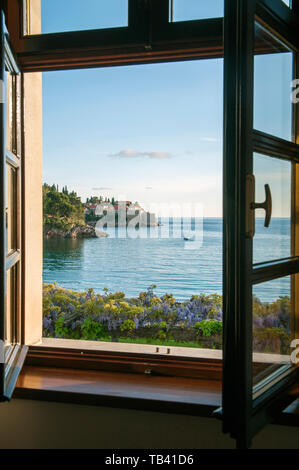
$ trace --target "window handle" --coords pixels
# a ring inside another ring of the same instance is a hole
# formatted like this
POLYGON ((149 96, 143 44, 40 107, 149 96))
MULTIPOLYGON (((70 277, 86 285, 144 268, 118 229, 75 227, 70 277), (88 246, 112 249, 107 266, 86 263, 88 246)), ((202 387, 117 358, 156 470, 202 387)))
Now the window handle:
POLYGON ((271 192, 270 188, 268 184, 265 184, 265 190, 266 198, 264 202, 262 203, 257 203, 253 202, 251 205, 252 210, 260 209, 260 208, 265 210, 265 219, 264 226, 268 228, 270 224, 272 213, 272 199, 271 192))
POLYGON ((269 228, 270 224, 272 215, 272 197, 270 187, 268 184, 265 184, 265 201, 261 203, 255 203, 255 178, 253 174, 247 175, 246 182, 247 212, 247 217, 246 236, 252 238, 255 233, 255 209, 265 209, 265 219, 264 226, 269 228))

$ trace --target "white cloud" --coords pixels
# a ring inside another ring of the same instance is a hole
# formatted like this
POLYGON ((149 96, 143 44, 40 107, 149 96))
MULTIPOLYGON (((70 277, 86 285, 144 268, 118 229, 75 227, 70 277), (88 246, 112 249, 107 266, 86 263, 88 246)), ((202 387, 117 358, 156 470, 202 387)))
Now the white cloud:
POLYGON ((221 141, 220 140, 219 138, 207 137, 202 137, 200 140, 204 142, 212 143, 216 143, 221 141))
POLYGON ((106 191, 111 190, 113 189, 110 187, 96 187, 92 188, 92 191, 101 191, 108 190, 106 191))
POLYGON ((111 157, 122 158, 137 158, 144 157, 152 159, 162 160, 171 158, 173 156, 171 153, 162 151, 146 151, 142 152, 131 149, 124 149, 114 154, 110 154, 107 156, 111 157))

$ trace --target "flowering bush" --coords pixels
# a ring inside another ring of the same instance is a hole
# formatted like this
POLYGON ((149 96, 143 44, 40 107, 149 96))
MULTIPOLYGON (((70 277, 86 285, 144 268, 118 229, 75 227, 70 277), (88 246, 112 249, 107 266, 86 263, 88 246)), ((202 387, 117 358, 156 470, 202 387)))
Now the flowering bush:
POLYGON ((189 301, 179 302, 170 294, 159 297, 154 294, 154 285, 150 286, 146 292, 140 293, 138 297, 127 299, 122 292, 111 293, 104 289, 103 295, 95 293, 92 288, 85 292, 77 292, 60 287, 56 284, 45 284, 43 300, 43 332, 45 337, 99 340, 110 340, 115 337, 116 333, 128 336, 142 332, 155 330, 157 338, 164 339, 171 338, 171 331, 175 329, 184 330, 192 330, 195 324, 201 324, 202 320, 207 323, 205 331, 221 333, 222 315, 221 302, 221 297, 216 295, 208 296, 204 295, 192 297, 189 301))
MULTIPOLYGON (((60 287, 56 284, 45 284, 43 290, 43 333, 45 337, 94 340, 101 341, 121 340, 125 338, 150 338, 161 341, 174 340, 186 343, 190 341, 202 347, 205 339, 210 341, 207 347, 221 347, 222 321, 222 297, 217 294, 193 296, 187 301, 178 301, 170 294, 166 294, 160 297, 154 294, 155 285, 151 285, 145 292, 141 292, 137 298, 126 298, 123 292, 110 293, 106 288, 101 296, 92 289, 82 292, 77 292, 60 287)), ((254 350, 264 352, 283 352, 289 343, 290 298, 282 297, 270 304, 263 304, 255 297, 253 304, 254 326, 254 350)))
POLYGON ((272 303, 263 303, 255 296, 253 300, 253 350, 256 352, 272 353, 285 354, 289 354, 291 338, 290 330, 291 308, 290 298, 287 296, 282 296, 272 303))

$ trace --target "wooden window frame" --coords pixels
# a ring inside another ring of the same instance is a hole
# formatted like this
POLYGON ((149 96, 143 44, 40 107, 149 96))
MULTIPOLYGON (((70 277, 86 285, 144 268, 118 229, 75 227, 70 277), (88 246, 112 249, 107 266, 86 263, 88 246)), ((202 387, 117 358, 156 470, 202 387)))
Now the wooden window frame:
MULTIPOLYGON (((153 63, 223 57, 223 18, 183 22, 169 23, 169 7, 168 0, 129 0, 129 27, 98 30, 37 35, 24 35, 23 9, 24 5, 22 0, 3 1, 13 46, 23 73, 35 72, 135 64, 153 63)), ((149 375, 182 376, 186 378, 195 378, 213 380, 222 380, 222 363, 218 360, 195 360, 191 358, 143 354, 79 350, 72 350, 65 348, 49 348, 41 346, 30 346, 26 363, 33 366, 60 367, 129 372, 149 375)), ((258 3, 256 13, 259 19, 265 22, 296 48, 299 49, 299 39, 297 34, 298 0, 294 0, 294 7, 292 11, 280 0, 264 0, 258 3)), ((264 148, 271 148, 273 152, 280 152, 279 144, 264 134, 255 132, 256 144, 264 148)), ((295 160, 299 159, 296 145, 289 143, 287 151, 295 160)), ((295 263, 296 259, 289 262, 295 263)))
MULTIPOLYGON (((4 3, 11 40, 23 73, 37 71, 43 71, 134 64, 166 62, 205 58, 218 58, 223 57, 223 18, 169 23, 169 0, 128 0, 129 8, 128 27, 104 29, 85 31, 32 35, 28 34, 28 22, 23 19, 28 0, 11 0, 4 3)), ((280 0, 264 0, 258 3, 256 15, 272 27, 288 41, 299 48, 299 39, 296 34, 296 11, 298 0, 292 11, 280 0)), ((265 149, 267 144, 273 150, 279 152, 279 142, 275 143, 264 134, 255 132, 256 146, 260 145, 265 149)), ((288 143, 288 150, 293 159, 299 161, 298 149, 295 144, 288 143)), ((28 360, 36 354, 36 350, 30 347, 28 360)), ((59 349, 61 353, 61 362, 65 362, 64 350, 59 349)), ((45 357, 50 352, 44 347, 45 357)), ((292 259, 290 263, 296 265, 296 260, 292 259)), ((132 356, 124 354, 127 358, 132 356)))
MULTIPOLYGON (((1 189, 0 203, 1 209, 1 222, 3 226, 0 237, 1 253, 0 263, 2 272, 1 279, 1 293, 0 322, 1 338, 4 348, 4 357, 0 364, 0 391, 1 399, 7 400, 11 398, 19 373, 25 359, 28 347, 23 345, 23 314, 21 301, 22 297, 22 217, 22 169, 23 165, 22 150, 22 87, 20 71, 13 55, 8 37, 5 30, 3 14, 1 10, 1 80, 5 83, 7 73, 11 75, 11 123, 10 140, 6 143, 7 125, 7 117, 6 98, 1 104, 1 132, 2 141, 1 152, 1 179, 4 183, 1 189), (12 199, 13 241, 11 248, 7 250, 5 231, 7 226, 6 195, 6 173, 8 166, 14 170, 14 182, 12 190, 12 199), (12 278, 11 292, 7 292, 7 279, 10 271, 12 278), (6 323, 10 323, 11 327, 9 338, 5 335, 6 323), (7 305, 12 306, 12 312, 8 311, 7 305), (6 339, 9 343, 5 346, 6 339), (9 297, 9 303, 6 302, 9 297)), ((6 85, 2 88, 6 90, 6 85)))
MULTIPOLYGON (((237 440, 238 448, 248 448, 254 434, 267 423, 274 409, 278 409, 283 393, 298 376, 298 367, 289 367, 287 371, 283 368, 277 373, 269 374, 262 383, 254 384, 252 369, 252 341, 253 337, 252 318, 252 286, 256 284, 296 273, 298 278, 299 266, 294 244, 294 234, 298 231, 297 208, 298 201, 294 197, 294 180, 292 184, 292 217, 291 258, 257 264, 253 264, 252 241, 252 233, 248 231, 248 215, 254 213, 252 198, 246 186, 248 175, 253 175, 253 154, 258 151, 270 157, 278 157, 290 161, 293 167, 297 164, 298 148, 296 138, 293 145, 284 140, 255 130, 253 126, 253 116, 254 56, 257 50, 254 35, 255 21, 259 23, 289 46, 294 52, 298 52, 298 46, 293 41, 291 29, 289 34, 284 31, 286 23, 280 28, 275 25, 277 18, 270 22, 267 17, 259 14, 265 3, 228 0, 226 5, 225 28, 225 64, 224 85, 226 101, 224 110, 226 135, 224 153, 224 190, 227 194, 224 215, 224 236, 226 276, 224 278, 224 303, 226 307, 224 326, 223 397, 223 410, 218 410, 222 415, 224 423, 224 430, 237 440), (237 293, 232 292, 231 285, 237 293), (230 367, 233 362, 235 367, 230 367)), ((294 306, 294 283, 292 280, 292 311, 298 315, 298 303, 294 306)), ((294 128, 294 136, 298 137, 298 121, 294 128)), ((294 6, 298 8, 298 3, 294 1, 294 6)))
MULTIPOLYGON (((24 10, 27 0, 5 0, 7 15, 7 23, 13 45, 23 72, 95 67, 170 61, 206 58, 216 58, 223 57, 223 18, 169 23, 169 0, 129 0, 128 27, 33 35, 25 35, 23 18, 24 10)), ((281 0, 261 0, 257 7, 257 16, 266 22, 294 45, 299 45, 299 40, 296 33, 296 16, 298 0, 294 0, 294 6, 291 11, 281 0)))

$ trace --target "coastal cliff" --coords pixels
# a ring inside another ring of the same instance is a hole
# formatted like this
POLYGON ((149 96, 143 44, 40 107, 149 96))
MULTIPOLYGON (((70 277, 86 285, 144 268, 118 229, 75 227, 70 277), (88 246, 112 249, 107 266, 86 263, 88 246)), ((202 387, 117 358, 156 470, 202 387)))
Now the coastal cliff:
POLYGON ((71 228, 63 229, 55 228, 51 226, 46 224, 43 231, 44 236, 48 238, 54 238, 58 237, 63 238, 74 238, 72 239, 79 238, 102 238, 110 236, 106 232, 100 231, 95 232, 95 227, 88 225, 82 225, 74 224, 71 228))
POLYGON ((95 227, 86 223, 84 216, 84 211, 81 199, 74 191, 69 192, 65 186, 60 193, 57 186, 44 184, 43 187, 43 231, 44 237, 51 238, 70 238, 74 239, 79 238, 98 238, 110 236, 108 234, 99 230, 95 231, 95 227))

